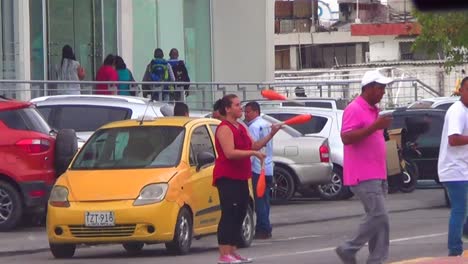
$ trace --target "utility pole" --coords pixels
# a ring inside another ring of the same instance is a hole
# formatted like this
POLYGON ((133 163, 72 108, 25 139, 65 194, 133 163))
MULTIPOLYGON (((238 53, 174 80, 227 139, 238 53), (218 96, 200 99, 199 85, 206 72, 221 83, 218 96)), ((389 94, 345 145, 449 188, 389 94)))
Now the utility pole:
POLYGON ((361 22, 359 16, 359 0, 356 0, 356 15, 355 22, 356 24, 360 24, 361 22))

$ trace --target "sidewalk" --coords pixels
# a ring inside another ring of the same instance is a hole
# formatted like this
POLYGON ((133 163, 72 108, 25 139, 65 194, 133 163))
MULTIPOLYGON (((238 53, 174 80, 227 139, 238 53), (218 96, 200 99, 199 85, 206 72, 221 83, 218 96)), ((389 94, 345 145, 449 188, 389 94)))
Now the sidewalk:
MULTIPOLYGON (((271 221, 274 227, 289 225, 311 223, 339 219, 362 216, 362 207, 359 201, 354 198, 349 200, 328 202, 319 200, 301 200, 299 199, 288 204, 273 206, 271 210, 271 221)), ((48 251, 49 247, 46 233, 44 227, 34 227, 32 228, 25 228, 12 232, 1 233, 0 246, 0 256, 14 255, 48 251)), ((390 212, 401 212, 420 209, 443 207, 445 202, 443 190, 439 189, 426 190, 422 189, 408 194, 393 194, 388 196, 388 208, 390 212)))

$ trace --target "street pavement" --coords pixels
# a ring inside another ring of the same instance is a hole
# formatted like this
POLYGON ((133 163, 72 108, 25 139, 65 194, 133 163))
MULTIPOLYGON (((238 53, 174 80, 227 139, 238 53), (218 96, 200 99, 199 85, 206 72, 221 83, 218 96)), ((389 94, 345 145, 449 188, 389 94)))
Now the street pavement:
MULTIPOLYGON (((340 243, 351 236, 356 229, 362 214, 362 207, 356 199, 344 201, 327 202, 316 199, 297 199, 289 204, 272 206, 271 220, 274 226, 274 238, 270 240, 256 240, 250 248, 241 251, 256 259, 255 263, 300 263, 339 264, 333 249, 340 243)), ((430 258, 446 256, 446 245, 448 209, 444 207, 444 195, 441 189, 418 190, 409 194, 393 194, 388 196, 388 207, 391 214, 391 249, 389 261, 400 264, 453 263, 468 263, 468 258, 451 258, 451 262, 444 262, 440 259, 420 259, 424 257, 430 258)), ((194 241, 192 253, 188 256, 168 256, 163 245, 146 246, 142 256, 130 260, 120 245, 84 247, 78 248, 74 259, 56 263, 126 263, 130 262, 145 263, 215 263, 217 253, 215 236, 194 241)), ((44 227, 26 228, 12 232, 0 234, 0 263, 48 263, 53 259, 48 251, 48 244, 44 227)), ((358 255, 359 263, 364 263, 368 251, 364 248, 358 255)))

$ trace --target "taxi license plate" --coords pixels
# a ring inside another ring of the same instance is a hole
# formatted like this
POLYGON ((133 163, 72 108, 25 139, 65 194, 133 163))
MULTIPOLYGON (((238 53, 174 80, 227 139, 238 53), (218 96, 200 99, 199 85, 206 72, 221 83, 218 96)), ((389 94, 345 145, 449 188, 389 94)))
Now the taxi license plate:
POLYGON ((114 212, 110 211, 102 211, 98 212, 86 212, 85 215, 85 226, 92 227, 113 226, 115 226, 115 219, 114 212))

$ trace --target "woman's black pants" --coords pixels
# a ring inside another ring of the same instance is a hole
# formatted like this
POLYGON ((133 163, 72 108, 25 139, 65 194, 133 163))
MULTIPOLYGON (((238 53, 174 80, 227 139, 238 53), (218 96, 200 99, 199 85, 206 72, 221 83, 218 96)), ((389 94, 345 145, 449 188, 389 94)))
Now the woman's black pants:
POLYGON ((249 201, 249 197, 248 180, 236 180, 225 178, 221 178, 216 181, 216 187, 217 185, 220 200, 221 212, 221 218, 218 227, 218 245, 224 245, 239 246, 242 242, 242 227, 243 221, 246 215, 249 201))

